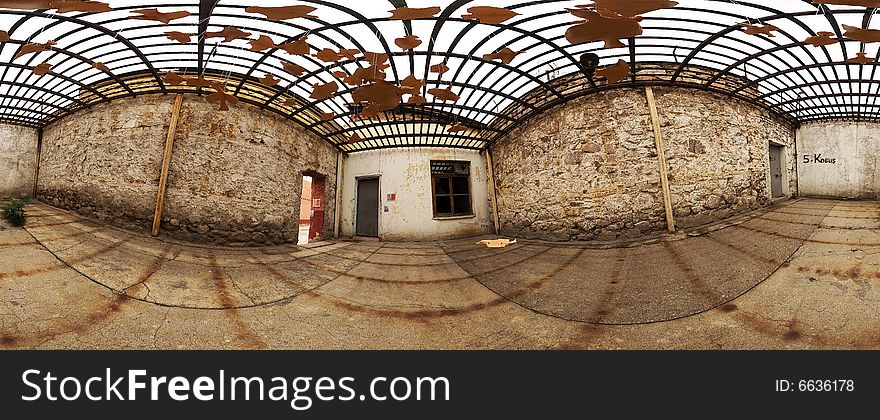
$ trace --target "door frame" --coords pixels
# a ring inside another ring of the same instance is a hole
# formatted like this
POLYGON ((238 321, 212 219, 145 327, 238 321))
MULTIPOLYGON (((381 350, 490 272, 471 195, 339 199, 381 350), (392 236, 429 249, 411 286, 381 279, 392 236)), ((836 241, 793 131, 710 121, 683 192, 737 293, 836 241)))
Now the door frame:
POLYGON ((360 181, 363 180, 367 180, 376 179, 378 184, 378 188, 377 224, 377 238, 381 239, 382 231, 381 227, 382 217, 382 189, 381 174, 373 174, 355 177, 355 188, 354 207, 353 211, 354 213, 352 229, 352 237, 359 236, 357 228, 358 224, 358 217, 360 181))
POLYGON ((791 194, 788 166, 788 146, 776 141, 770 140, 768 143, 768 152, 766 157, 768 166, 768 185, 770 192, 771 199, 790 198, 791 194), (780 152, 780 159, 781 179, 782 197, 773 197, 772 188, 773 177, 772 170, 772 164, 770 161, 770 153, 772 147, 777 147, 780 152))
MULTIPOLYGON (((314 199, 315 181, 320 178, 324 183, 323 192, 322 190, 323 203, 327 202, 328 191, 327 182, 328 177, 320 172, 312 170, 306 170, 301 173, 302 178, 307 177, 312 178, 311 185, 309 208, 310 212, 309 227, 309 236, 311 236, 311 231, 314 226, 314 199)), ((327 225, 327 221, 325 217, 322 222, 320 228, 321 236, 322 240, 325 240, 324 233, 327 225)), ((327 212, 326 207, 322 204, 323 209, 325 216, 327 212)), ((311 241, 311 237, 307 240, 311 241)))

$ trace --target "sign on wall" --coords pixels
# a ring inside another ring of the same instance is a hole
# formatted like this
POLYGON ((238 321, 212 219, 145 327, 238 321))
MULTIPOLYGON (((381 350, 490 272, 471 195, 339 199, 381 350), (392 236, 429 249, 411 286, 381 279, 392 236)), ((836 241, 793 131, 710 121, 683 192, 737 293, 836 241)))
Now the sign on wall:
POLYGON ((803 164, 836 164, 836 158, 831 158, 823 157, 822 154, 815 154, 811 155, 807 154, 803 154, 803 164))

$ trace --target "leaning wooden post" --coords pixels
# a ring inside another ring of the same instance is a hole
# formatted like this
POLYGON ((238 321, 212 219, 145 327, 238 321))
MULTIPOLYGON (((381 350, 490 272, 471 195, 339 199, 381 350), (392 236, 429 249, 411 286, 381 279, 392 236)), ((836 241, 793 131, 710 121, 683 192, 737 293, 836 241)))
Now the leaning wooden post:
POLYGON ((491 148, 487 148, 486 151, 487 167, 488 183, 490 191, 489 192, 490 201, 492 208, 492 214, 495 227, 495 234, 499 236, 501 232, 500 225, 500 219, 497 204, 497 194, 491 148))
POLYGON ((157 196, 153 223, 151 232, 153 237, 158 236, 162 217, 166 187, 173 147, 174 139, 178 123, 183 96, 182 94, 177 94, 175 100, 166 139, 162 165, 157 196))
POLYGON ((664 143, 660 126, 659 115, 653 90, 651 86, 646 86, 646 95, 650 111, 658 158, 663 196, 665 206, 666 218, 669 232, 674 233, 676 230, 671 200, 670 190, 668 178, 668 171, 664 143))
POLYGON ((35 166, 33 183, 33 187, 32 198, 36 200, 38 192, 38 184, 40 168, 41 154, 42 145, 44 132, 43 128, 39 128, 37 132, 38 135, 37 140, 36 151, 35 166))
POLYGON ((341 151, 337 151, 336 178, 335 203, 334 212, 334 238, 339 238, 340 226, 340 221, 341 219, 340 215, 342 195, 342 191, 344 180, 344 164, 343 154, 341 151))

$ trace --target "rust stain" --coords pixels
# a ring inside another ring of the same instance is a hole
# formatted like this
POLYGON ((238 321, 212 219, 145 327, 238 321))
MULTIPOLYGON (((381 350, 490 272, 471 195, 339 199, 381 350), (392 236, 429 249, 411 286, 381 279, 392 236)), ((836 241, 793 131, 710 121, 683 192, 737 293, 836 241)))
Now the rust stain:
POLYGON ((122 290, 125 294, 130 289, 144 285, 164 264, 168 260, 168 256, 171 252, 172 246, 166 243, 161 249, 159 254, 149 263, 138 277, 137 276, 136 282, 122 290))
POLYGON ((353 312, 361 313, 388 318, 395 318, 427 323, 429 319, 456 316, 479 311, 508 303, 514 298, 521 296, 538 289, 545 285, 561 272, 570 266, 583 255, 586 249, 579 249, 579 251, 550 273, 523 288, 501 297, 496 298, 489 301, 456 308, 437 308, 410 310, 403 310, 387 308, 372 307, 355 304, 314 290, 305 291, 303 294, 322 301, 338 308, 353 312))
MULTIPOLYGON (((741 311, 730 312, 729 315, 732 319, 745 327, 753 331, 766 336, 780 339, 787 342, 796 341, 802 341, 812 345, 823 346, 829 344, 827 338, 816 335, 805 335, 796 328, 797 320, 792 320, 787 322, 783 325, 777 324, 764 318, 759 315, 745 311, 741 311)), ((863 344, 867 344, 868 348, 874 346, 867 343, 871 340, 864 341, 858 340, 863 344)), ((878 341, 875 337, 874 342, 878 341)))
MULTIPOLYGON (((42 239, 38 238, 39 243, 42 244, 75 238, 96 232, 105 228, 100 227, 91 230, 83 231, 79 233, 68 235, 59 236, 42 239)), ((32 244, 34 243, 4 243, 0 244, 0 248, 32 244)))
POLYGON ((221 267, 218 266, 216 256, 212 255, 210 258, 211 271, 211 278, 215 286, 214 290, 217 295, 218 302, 223 309, 224 316, 233 324, 236 330, 235 338, 243 343, 248 349, 260 349, 268 347, 251 327, 245 323, 240 314, 232 297, 229 292, 229 287, 225 276, 221 267))
POLYGON ((783 335, 782 337, 784 341, 795 341, 799 340, 803 335, 798 331, 797 326, 797 321, 792 320, 785 324, 788 329, 783 335))
POLYGON ((706 300, 711 301, 718 299, 719 293, 709 288, 694 272, 693 268, 690 267, 679 253, 674 248, 669 242, 664 242, 663 246, 671 257, 671 261, 685 274, 685 276, 698 293, 703 296, 706 300))
POLYGON ((473 304, 464 307, 454 308, 423 309, 415 310, 403 310, 386 308, 372 307, 354 304, 343 300, 311 289, 303 294, 320 300, 337 308, 353 312, 377 316, 385 318, 394 318, 414 321, 419 322, 428 322, 429 319, 454 316, 478 311, 503 304, 509 302, 505 299, 500 297, 487 302, 473 304))
POLYGON ((828 245, 857 246, 864 248, 880 247, 880 243, 853 243, 833 241, 819 240, 788 235, 776 232, 772 232, 756 228, 749 227, 742 225, 734 225, 733 228, 738 228, 770 236, 772 236, 809 243, 828 245))
POLYGON ((309 289, 298 283, 292 280, 289 276, 282 272, 277 269, 267 262, 251 254, 253 262, 260 265, 276 278, 284 282, 297 288, 299 293, 303 293, 309 290, 309 289))
POLYGON ((0 347, 5 348, 26 348, 49 340, 58 335, 73 332, 81 335, 89 330, 98 324, 108 320, 123 311, 123 306, 131 300, 123 294, 115 294, 106 307, 101 307, 85 316, 84 320, 79 323, 71 323, 66 319, 56 326, 47 330, 40 331, 29 335, 25 338, 13 335, 9 333, 0 333, 0 347))
MULTIPOLYGON (((402 262, 391 263, 374 261, 370 261, 360 258, 351 257, 337 254, 332 251, 328 252, 324 252, 317 255, 305 257, 306 258, 321 256, 326 256, 339 259, 361 263, 372 265, 399 267, 427 267, 436 266, 455 265, 456 261, 424 263, 408 263, 401 261, 402 262)), ((430 255, 433 256, 440 256, 441 254, 436 255, 430 255)))
MULTIPOLYGON (((754 220, 762 220, 788 224, 808 226, 810 227, 828 229, 851 230, 862 230, 866 228, 862 227, 858 227, 827 224, 823 221, 819 223, 813 223, 801 222, 777 219, 764 216, 756 217, 755 216, 754 220)), ((830 215, 823 218, 823 219, 832 218, 836 218, 830 215)), ((815 217, 821 217, 820 215, 815 217)))
MULTIPOLYGON (((501 249, 495 249, 485 248, 486 251, 478 253, 478 255, 474 257, 457 259, 453 258, 458 264, 486 260, 491 258, 495 258, 500 255, 510 252, 516 251, 524 248, 529 245, 514 245, 509 247, 501 249)), ((458 253, 462 251, 451 251, 447 254, 458 253)), ((469 249, 465 251, 473 251, 469 249)))
POLYGON ((716 236, 709 234, 711 235, 705 235, 704 237, 715 242, 752 258, 753 260, 760 261, 770 264, 782 264, 783 262, 777 259, 764 256, 758 254, 753 251, 744 248, 740 246, 734 245, 715 237, 716 236))
POLYGON ((56 264, 51 266, 38 268, 29 270, 19 270, 14 272, 0 273, 0 280, 7 278, 22 278, 32 276, 38 274, 56 271, 84 262, 99 256, 112 250, 118 246, 127 242, 131 239, 126 239, 115 242, 105 247, 99 249, 91 253, 75 258, 68 260, 60 260, 65 264, 56 264))
POLYGON ((36 224, 28 224, 27 227, 30 228, 38 228, 49 227, 72 224, 80 221, 78 220, 68 220, 70 221, 65 221, 52 223, 36 224))
MULTIPOLYGON (((786 224, 800 225, 804 226, 815 227, 819 227, 822 223, 813 223, 803 222, 784 220, 772 218, 765 216, 760 216, 755 218, 756 220, 760 220, 776 222, 786 224)), ((820 215, 816 217, 821 217, 820 215)))
POLYGON ((578 332, 566 342, 559 345, 559 348, 566 350, 574 350, 587 348, 589 344, 594 342, 604 334, 608 329, 608 327, 600 324, 605 318, 611 314, 614 309, 612 305, 613 299, 621 289, 619 285, 621 282, 622 267, 626 262, 626 249, 620 249, 616 261, 614 268, 610 274, 608 284, 601 294, 594 310, 591 315, 586 318, 593 321, 583 323, 578 332))
POLYGON ((613 299, 620 290, 621 267, 625 262, 624 258, 626 254, 623 249, 618 252, 617 264, 614 265, 614 269, 610 274, 610 280, 604 291, 600 296, 593 314, 588 319, 598 322, 602 322, 611 312, 614 309, 611 304, 613 299))
MULTIPOLYGON (((807 213, 793 212, 778 210, 771 213, 772 214, 783 214, 800 216, 811 217, 822 217, 836 219, 859 220, 878 220, 878 217, 868 216, 836 216, 829 214, 817 214, 807 213)), ((861 213, 859 212, 847 212, 850 213, 861 213)), ((833 212, 841 212, 835 210, 833 212)), ((841 213, 847 213, 846 211, 841 213)), ((829 209, 825 209, 826 211, 829 209)))
POLYGON ((718 308, 721 312, 728 313, 730 313, 738 310, 738 306, 737 305, 732 303, 728 303, 728 304, 723 305, 718 308))
MULTIPOLYGON (((336 252, 344 249, 337 249, 332 251, 319 253, 320 255, 373 265, 401 267, 424 267, 452 265, 476 261, 486 260, 510 252, 523 249, 526 245, 517 245, 497 250, 491 249, 487 252, 481 253, 475 257, 460 259, 452 258, 450 254, 468 252, 481 251, 485 249, 472 247, 463 250, 447 251, 446 254, 451 257, 451 261, 447 262, 423 263, 407 263, 402 261, 394 263, 378 262, 336 254, 336 252)), ((382 255, 395 255, 420 256, 431 257, 444 256, 444 253, 416 254, 412 254, 384 253, 376 252, 373 254, 382 255)), ((315 256, 304 257, 304 258, 317 257, 315 256)))
POLYGON ((732 319, 749 329, 769 337, 775 337, 788 342, 797 341, 816 346, 826 346, 856 349, 876 349, 880 344, 880 335, 874 330, 868 330, 846 337, 835 339, 826 336, 815 334, 807 334, 798 328, 796 318, 783 324, 778 324, 768 320, 756 314, 744 311, 738 311, 728 314, 732 319))
POLYGON ((386 279, 350 274, 350 269, 340 269, 326 266, 306 259, 312 257, 308 257, 298 260, 310 266, 323 271, 350 278, 359 281, 380 283, 387 284, 414 285, 421 285, 449 283, 463 281, 472 279, 471 276, 465 276, 442 279, 418 281, 412 280, 400 280, 396 281, 386 279))
POLYGON ((17 343, 19 340, 18 338, 10 335, 0 335, 0 347, 6 348, 10 348, 15 347, 17 343))
MULTIPOLYGON (((586 252, 586 249, 580 248, 577 252, 549 274, 523 288, 511 293, 504 295, 507 299, 514 299, 522 296, 526 294, 537 290, 543 287, 560 273, 571 266, 576 261, 586 252)), ((548 251, 550 249, 546 249, 538 254, 542 254, 548 251)), ((534 258, 530 257, 527 260, 534 258)))
MULTIPOLYGON (((87 315, 84 321, 76 324, 65 321, 53 328, 28 336, 27 341, 19 337, 7 334, 0 334, 0 347, 22 347, 32 344, 46 341, 61 333, 72 332, 83 334, 96 325, 110 318, 123 311, 123 306, 131 300, 124 294, 114 294, 113 298, 107 306, 94 311, 87 315)), ((88 260, 103 254, 130 240, 125 239, 113 243, 92 253, 67 261, 65 266, 61 264, 34 270, 22 270, 12 273, 0 273, 0 280, 5 276, 25 277, 39 273, 59 270, 88 260)))
POLYGON ((113 298, 106 308, 99 309, 99 310, 88 315, 84 323, 77 325, 71 326, 71 329, 81 334, 87 331, 94 326, 99 323, 107 320, 119 313, 121 313, 124 305, 131 300, 125 294, 115 294, 113 298))
POLYGON ((880 278, 880 272, 864 273, 862 262, 847 269, 837 268, 816 267, 802 266, 798 266, 796 270, 800 273, 812 273, 821 276, 832 276, 841 279, 862 280, 866 280, 870 278, 880 278))
POLYGON ((476 273, 472 273, 464 276, 452 277, 442 279, 426 280, 392 280, 352 274, 350 269, 339 269, 316 263, 307 259, 313 257, 305 257, 299 260, 306 264, 321 270, 339 275, 343 275, 351 279, 358 281, 379 283, 383 284, 406 285, 431 285, 451 283, 471 280, 475 280, 477 276, 484 276, 508 269, 521 264, 545 253, 554 248, 547 247, 540 251, 531 255, 506 265, 476 273))

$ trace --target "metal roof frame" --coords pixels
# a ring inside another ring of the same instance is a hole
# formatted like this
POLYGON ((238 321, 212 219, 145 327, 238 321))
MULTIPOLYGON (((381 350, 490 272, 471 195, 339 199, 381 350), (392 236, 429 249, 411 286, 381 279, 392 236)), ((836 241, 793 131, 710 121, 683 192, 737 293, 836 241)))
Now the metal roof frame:
MULTIPOLYGON (((575 45, 566 42, 563 32, 577 20, 565 10, 585 1, 437 0, 442 12, 432 18, 413 21, 392 21, 385 12, 408 3, 401 0, 368 0, 358 3, 320 0, 291 0, 278 3, 317 6, 316 17, 274 22, 245 11, 247 0, 169 0, 132 4, 110 0, 115 12, 58 14, 51 10, 0 9, 12 40, 0 44, 0 122, 41 128, 81 109, 116 99, 155 93, 207 93, 211 90, 166 85, 161 78, 165 70, 229 81, 229 89, 240 100, 284 116, 347 153, 386 147, 437 146, 484 150, 529 119, 575 98, 612 89, 650 85, 689 87, 747 100, 792 123, 841 118, 880 120, 880 79, 877 74, 878 63, 857 64, 846 61, 859 51, 880 60, 880 46, 843 38, 843 23, 870 30, 877 10, 861 7, 815 5, 809 0, 781 3, 768 0, 681 0, 675 8, 649 13, 643 17, 644 35, 624 40, 625 48, 605 49, 601 42, 575 45), (279 45, 308 35, 311 49, 350 48, 389 55, 388 82, 398 83, 410 74, 426 82, 422 96, 431 88, 451 88, 461 96, 458 102, 431 101, 420 107, 405 105, 374 118, 359 119, 350 95, 357 87, 345 85, 335 72, 351 75, 364 62, 344 59, 327 64, 312 56, 290 56, 277 47, 261 52, 251 51, 243 41, 221 42, 204 38, 205 31, 231 25, 257 36, 266 35, 279 45), (633 74, 624 81, 610 85, 600 78, 586 78, 577 57, 586 53, 599 54, 602 67, 626 60, 633 74), (501 24, 485 24, 460 17, 469 7, 492 4, 521 14, 501 24), (125 12, 154 6, 164 11, 189 10, 194 17, 166 24, 128 19, 125 12), (57 44, 50 49, 13 60, 11 55, 27 42, 45 42, 50 34, 57 44), (743 34, 740 22, 779 25, 774 38, 743 34), (312 84, 335 82, 341 87, 334 97, 318 100, 308 98, 312 84), (508 64, 482 58, 507 45, 524 52, 508 64), (397 36, 418 35, 425 43, 417 49, 404 51, 392 45, 397 36), (816 48, 803 40, 822 31, 834 32, 838 42, 816 48), (167 29, 197 33, 195 41, 185 45, 165 38, 167 29), (299 77, 284 72, 279 60, 294 62, 308 70, 299 77), (38 63, 52 63, 54 72, 38 77, 29 70, 38 63), (282 81, 278 86, 260 86, 259 77, 269 73, 282 81), (443 74, 430 73, 429 67, 441 61, 449 63, 450 71, 443 74), (453 122, 468 128, 456 134, 448 131, 453 122), (99 61, 111 68, 109 75, 93 67, 99 61), (326 111, 336 114, 329 122, 321 119, 326 111), (348 143, 354 133, 363 141, 348 143), (297 106, 280 104, 291 98, 297 106)), ((424 7, 429 2, 410 0, 411 7, 424 7)))

